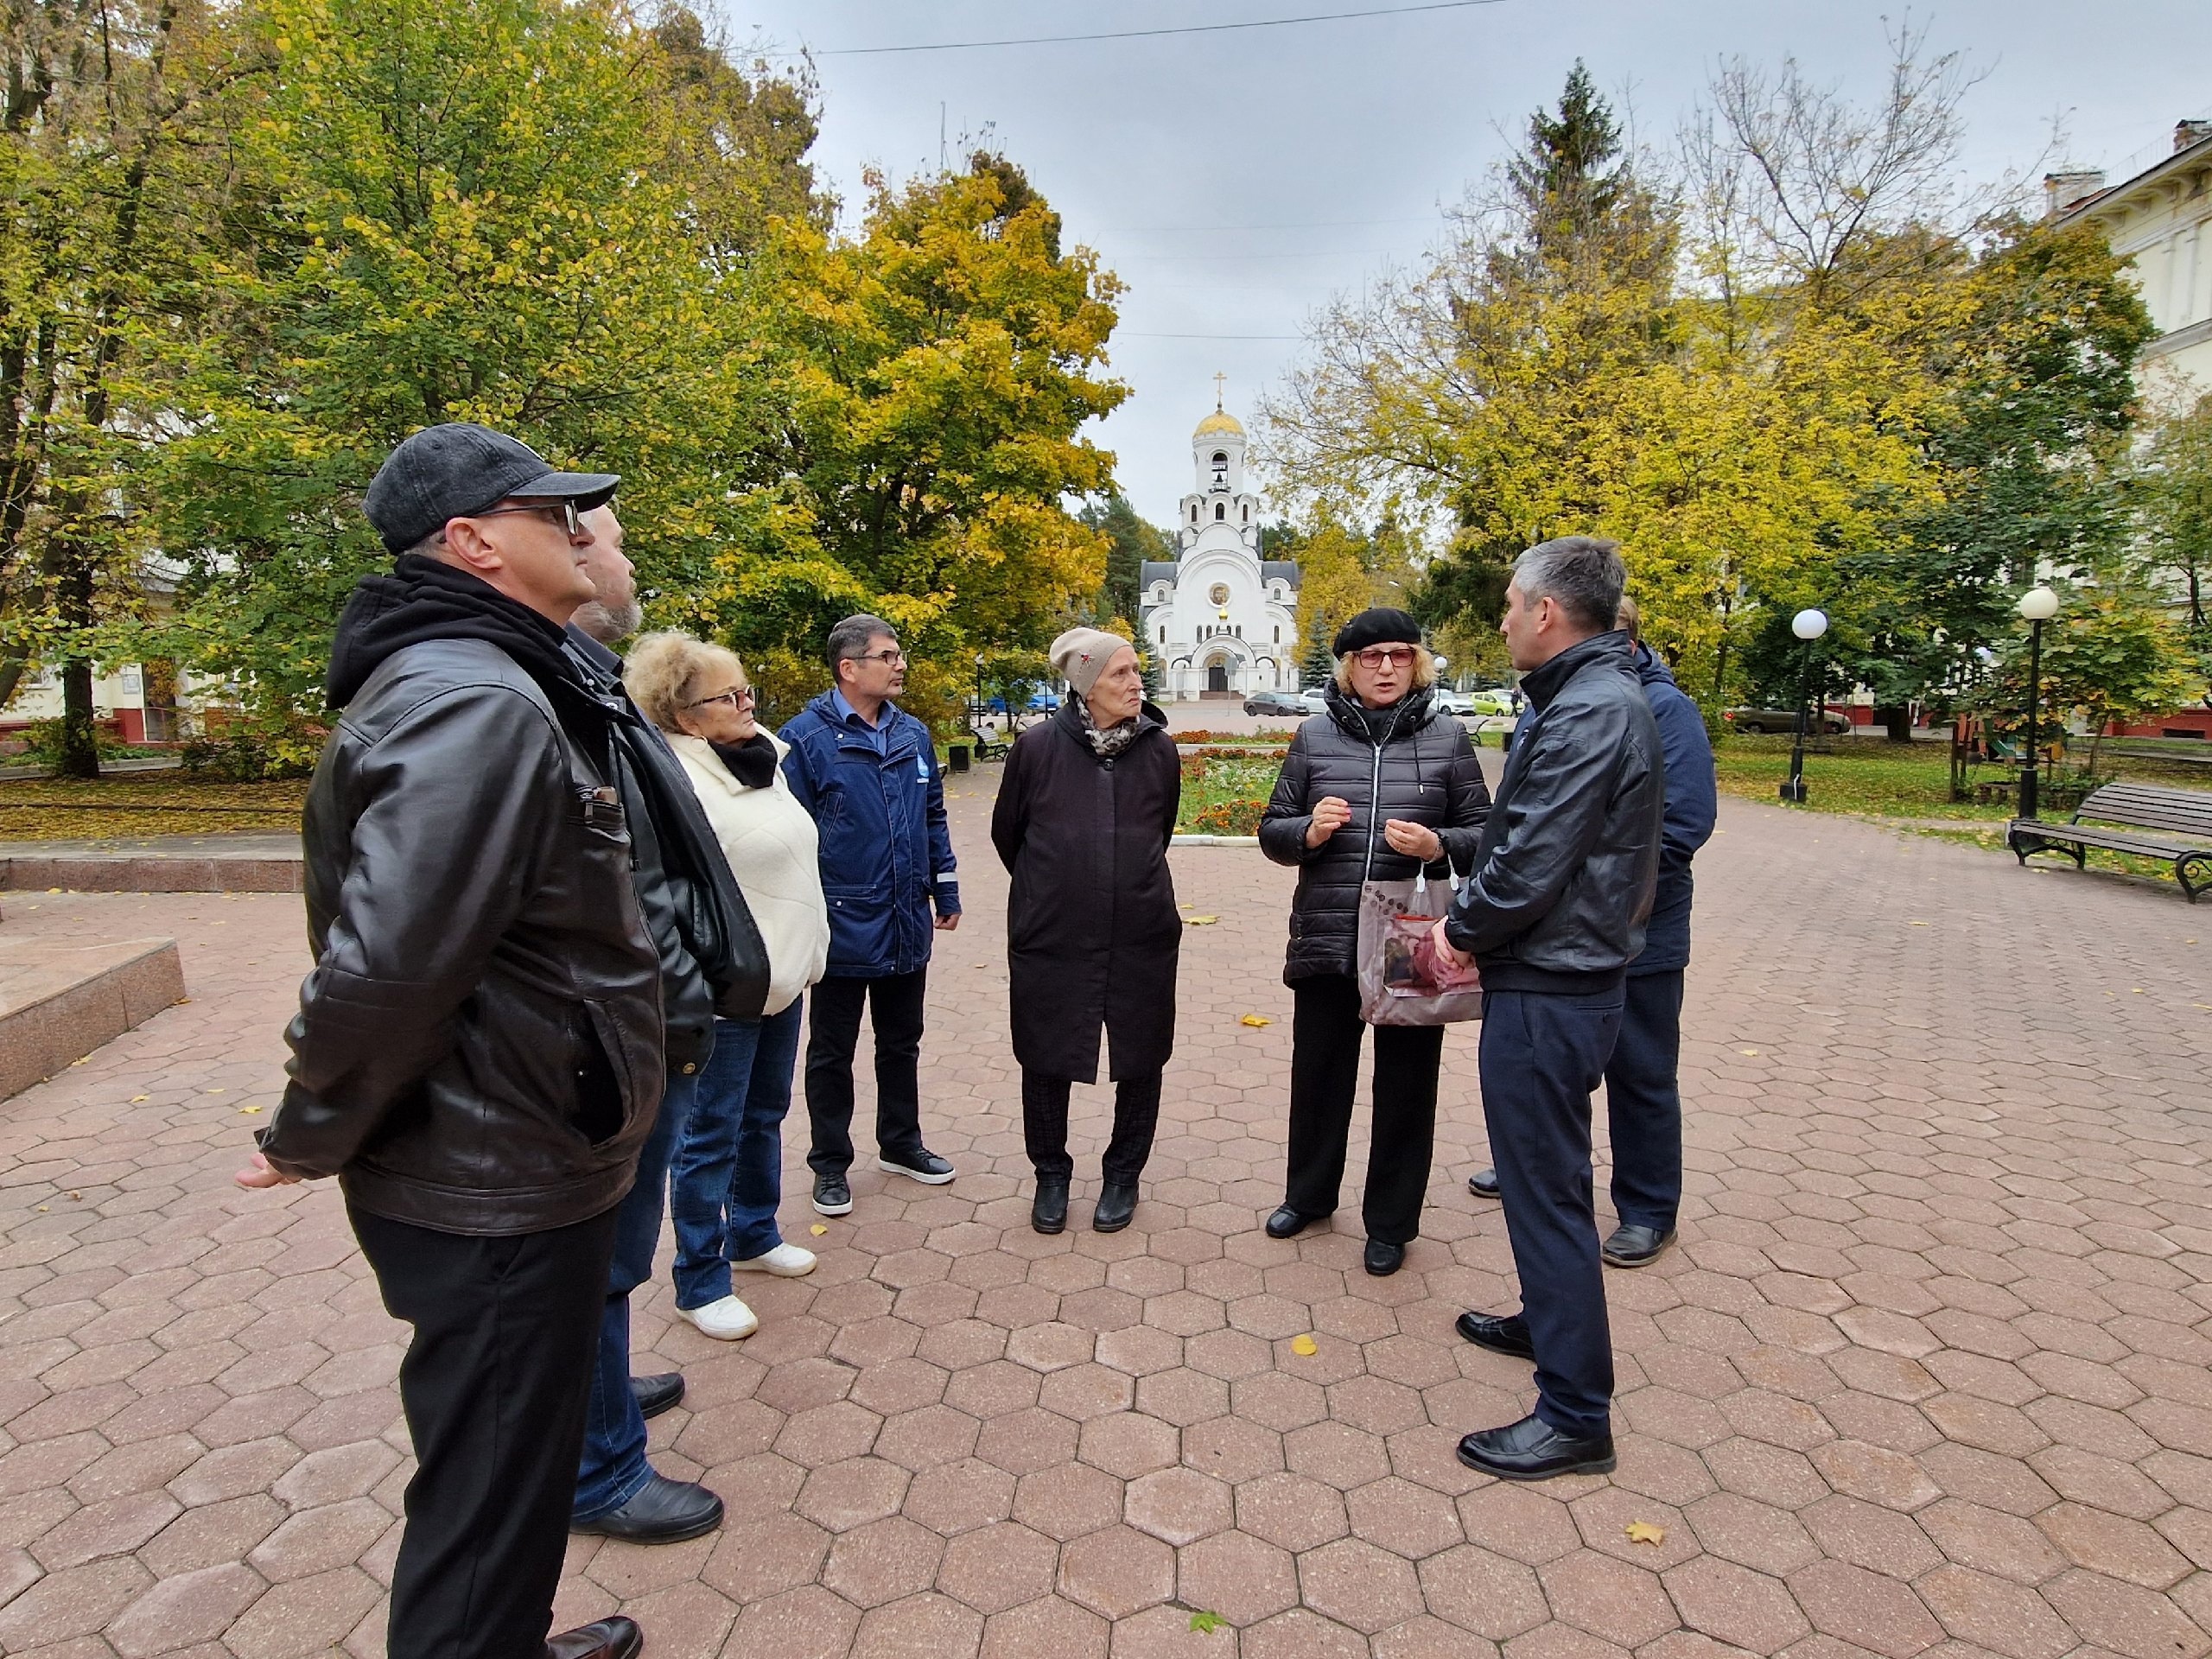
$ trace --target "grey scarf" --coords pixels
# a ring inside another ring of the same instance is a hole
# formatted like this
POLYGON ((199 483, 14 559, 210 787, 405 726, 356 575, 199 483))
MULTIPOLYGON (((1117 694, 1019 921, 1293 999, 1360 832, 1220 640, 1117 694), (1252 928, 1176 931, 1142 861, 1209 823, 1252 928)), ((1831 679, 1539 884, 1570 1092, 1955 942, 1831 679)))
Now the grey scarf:
POLYGON ((1102 730, 1096 728, 1086 699, 1077 696, 1074 700, 1082 731, 1100 759, 1114 759, 1127 748, 1138 734, 1140 716, 1134 715, 1110 728, 1102 730))

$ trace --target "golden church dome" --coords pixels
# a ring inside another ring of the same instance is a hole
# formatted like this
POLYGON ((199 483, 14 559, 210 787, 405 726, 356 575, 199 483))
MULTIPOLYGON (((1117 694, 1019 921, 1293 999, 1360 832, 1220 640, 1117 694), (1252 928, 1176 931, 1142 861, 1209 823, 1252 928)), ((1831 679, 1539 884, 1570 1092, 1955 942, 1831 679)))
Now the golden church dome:
POLYGON ((1237 419, 1217 409, 1199 423, 1194 432, 1194 437, 1202 437, 1217 434, 1232 435, 1240 437, 1245 435, 1244 429, 1237 419))

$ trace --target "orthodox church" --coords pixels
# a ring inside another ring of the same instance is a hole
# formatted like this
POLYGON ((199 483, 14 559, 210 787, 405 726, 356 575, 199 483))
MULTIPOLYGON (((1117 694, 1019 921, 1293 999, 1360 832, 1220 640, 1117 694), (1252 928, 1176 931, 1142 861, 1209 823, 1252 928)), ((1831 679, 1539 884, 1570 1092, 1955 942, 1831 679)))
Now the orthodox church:
POLYGON ((1141 628, 1161 671, 1167 699, 1242 698, 1257 690, 1297 689, 1300 666, 1295 613, 1300 575, 1295 562, 1261 559, 1261 502, 1245 487, 1245 429, 1219 405, 1216 410, 1199 423, 1193 434, 1194 490, 1179 503, 1176 559, 1144 562, 1141 569, 1141 628))

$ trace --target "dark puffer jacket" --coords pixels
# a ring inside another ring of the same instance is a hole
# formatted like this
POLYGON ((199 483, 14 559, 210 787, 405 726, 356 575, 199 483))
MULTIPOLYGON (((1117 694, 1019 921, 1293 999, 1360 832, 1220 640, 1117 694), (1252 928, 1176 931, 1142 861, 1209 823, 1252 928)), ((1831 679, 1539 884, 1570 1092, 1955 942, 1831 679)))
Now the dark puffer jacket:
MULTIPOLYGON (((1326 714, 1307 718, 1294 739, 1259 831, 1262 850, 1274 861, 1300 868, 1300 881, 1293 901, 1285 981, 1356 973, 1358 904, 1364 880, 1410 880, 1419 868, 1415 860, 1391 850, 1382 827, 1394 817, 1436 830, 1451 868, 1470 870, 1491 801, 1477 757, 1464 728, 1435 708, 1430 690, 1416 690, 1389 709, 1367 710, 1332 685, 1325 690, 1326 714), (1315 804, 1330 795, 1348 802, 1351 820, 1316 849, 1305 841, 1315 804)), ((1448 865, 1441 861, 1428 868, 1432 879, 1444 879, 1448 865)))

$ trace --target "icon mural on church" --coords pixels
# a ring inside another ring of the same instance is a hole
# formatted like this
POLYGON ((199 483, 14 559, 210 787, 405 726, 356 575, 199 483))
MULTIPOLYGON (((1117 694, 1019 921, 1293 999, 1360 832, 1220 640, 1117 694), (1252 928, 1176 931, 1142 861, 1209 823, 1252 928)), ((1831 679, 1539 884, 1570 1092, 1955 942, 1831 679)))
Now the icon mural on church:
POLYGON ((1217 409, 1199 423, 1192 435, 1193 486, 1176 516, 1178 555, 1173 561, 1145 562, 1141 574, 1142 626, 1150 652, 1161 665, 1163 693, 1170 700, 1217 698, 1241 700, 1260 690, 1296 690, 1299 682, 1296 617, 1300 574, 1296 563, 1260 557, 1262 503, 1245 481, 1246 435, 1241 423, 1226 412, 1217 389, 1217 409))

